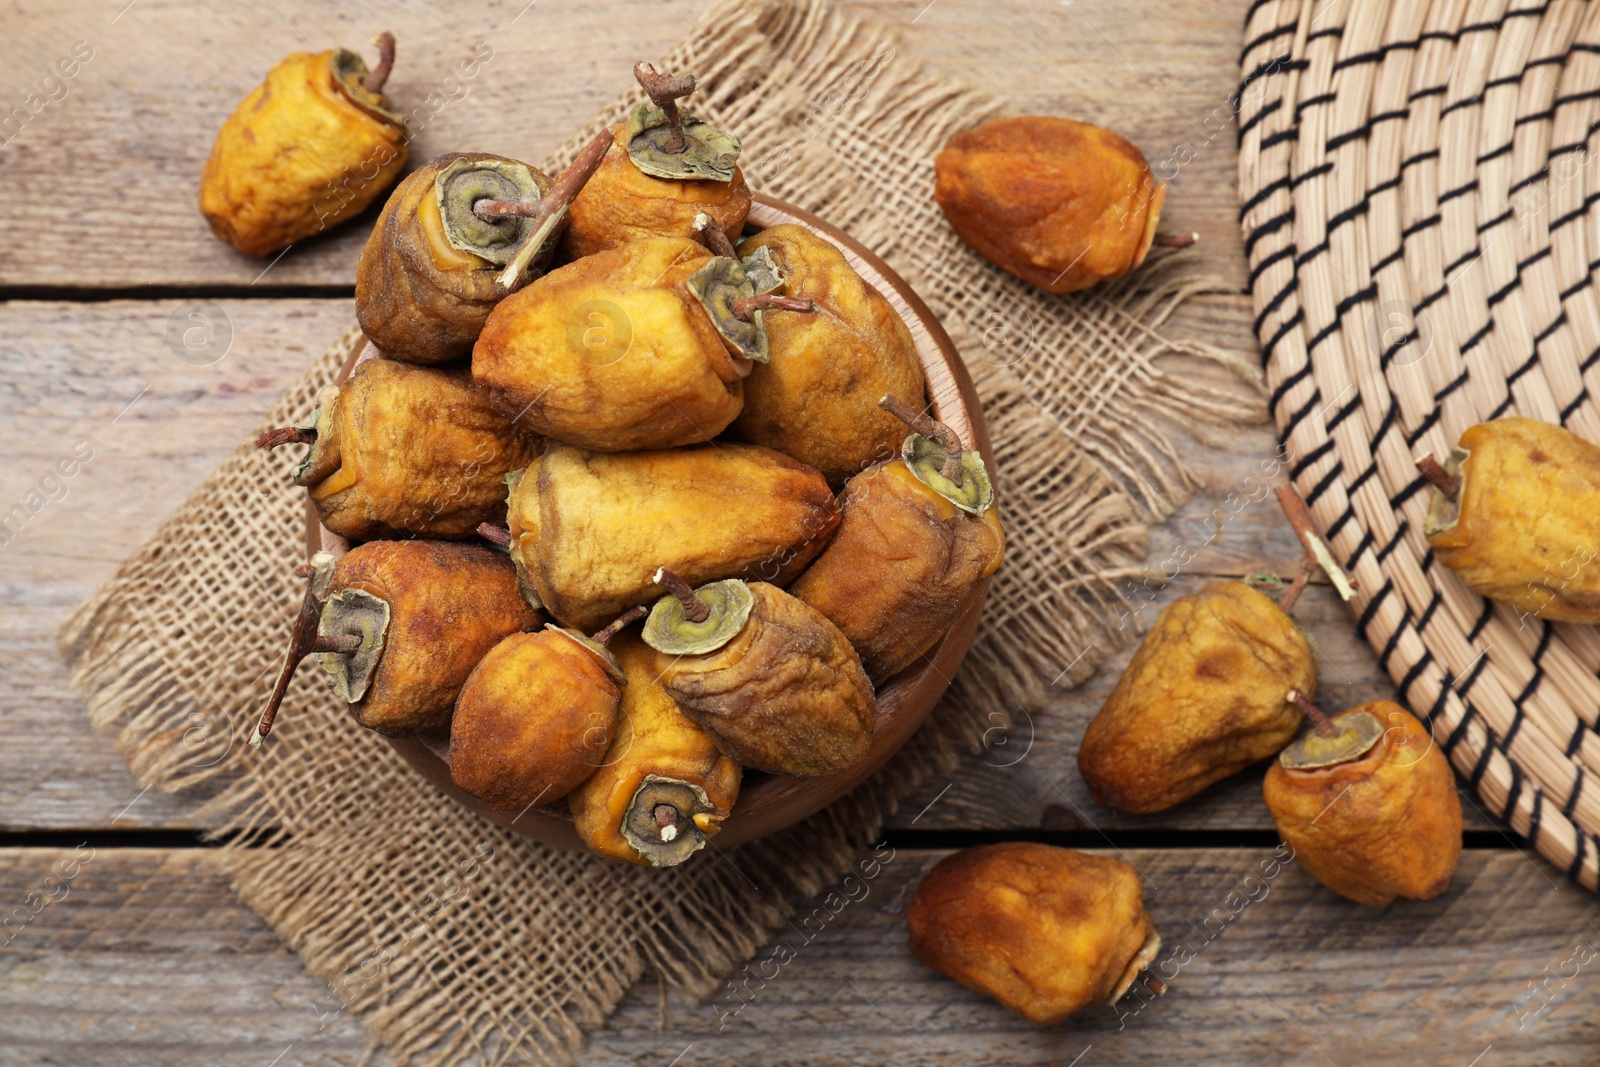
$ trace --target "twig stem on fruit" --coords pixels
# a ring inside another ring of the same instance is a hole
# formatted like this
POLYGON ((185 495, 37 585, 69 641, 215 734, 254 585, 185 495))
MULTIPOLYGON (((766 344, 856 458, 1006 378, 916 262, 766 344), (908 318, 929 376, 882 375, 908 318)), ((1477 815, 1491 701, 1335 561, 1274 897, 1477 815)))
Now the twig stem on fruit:
POLYGON ((392 70, 396 52, 396 39, 390 31, 383 31, 374 41, 379 51, 379 63, 371 69, 362 84, 368 91, 376 93, 381 92, 392 70))
POLYGON ((1449 473, 1430 453, 1417 458, 1415 462, 1420 474, 1450 501, 1456 501, 1460 495, 1461 481, 1459 475, 1449 473))
POLYGON ((1286 697, 1287 701, 1299 708, 1312 723, 1319 736, 1329 738, 1338 736, 1339 730, 1324 712, 1297 690, 1290 690, 1286 697))
POLYGON ((666 568, 658 568, 652 579, 654 583, 663 587, 681 603, 685 616, 691 623, 704 623, 710 617, 710 606, 698 597, 691 586, 682 578, 666 568))
POLYGON ((934 419, 925 412, 912 407, 892 394, 886 394, 879 400, 879 406, 903 422, 915 433, 935 440, 945 449, 946 457, 940 474, 960 488, 965 480, 961 464, 963 449, 959 435, 948 426, 934 419))

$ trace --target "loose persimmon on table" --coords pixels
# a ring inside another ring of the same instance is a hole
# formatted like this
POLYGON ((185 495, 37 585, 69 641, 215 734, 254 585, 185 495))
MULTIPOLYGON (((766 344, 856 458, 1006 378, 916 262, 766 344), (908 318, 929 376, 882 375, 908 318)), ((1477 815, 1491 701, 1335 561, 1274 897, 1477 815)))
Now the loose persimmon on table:
MULTIPOLYGON (((0 947, 0 1064, 353 1064, 366 1046, 364 1033, 267 927, 234 897, 200 837, 199 798, 141 793, 108 740, 95 737, 53 646, 52 631, 251 429, 281 390, 349 323, 359 223, 268 264, 244 259, 212 240, 195 208, 195 183, 220 114, 284 53, 396 32, 419 93, 486 37, 495 51, 478 75, 431 97, 417 158, 468 145, 538 157, 609 98, 635 58, 660 55, 706 11, 706 0, 596 0, 588 4, 318 5, 296 0, 238 6, 26 1, 7 19, 2 110, 39 94, 0 146, 0 315, 4 368, 0 510, 32 500, 0 546, 0 641, 9 670, 0 751, 0 947), (76 76, 39 87, 57 57, 78 56, 76 76)), ((1092 678, 916 796, 890 824, 877 878, 817 906, 739 994, 692 1005, 642 983, 593 1039, 584 1063, 1306 1063, 1575 1064, 1592 1062, 1597 1039, 1594 901, 1481 815, 1465 792, 1469 844, 1452 890, 1439 900, 1373 912, 1336 898, 1279 855, 1255 770, 1163 815, 1128 819, 1092 805, 1074 767, 1077 741, 1132 650, 1124 647, 1092 678), (1038 1030, 917 964, 905 946, 904 911, 917 878, 949 848, 1021 836, 1113 852, 1140 869, 1155 922, 1184 964, 1168 995, 1038 1030)), ((1140 144, 1170 188, 1166 216, 1173 230, 1198 230, 1212 266, 1243 288, 1230 110, 1246 0, 934 0, 866 0, 846 5, 904 25, 904 53, 1009 96, 1018 111, 1070 115, 1112 126, 1140 144)), ((1299 552, 1262 483, 1282 477, 1273 433, 1264 425, 1214 441, 1175 427, 1199 487, 1187 506, 1151 534, 1151 565, 1181 553, 1189 565, 1166 587, 1134 597, 1127 625, 1143 629, 1162 605, 1212 579, 1279 567, 1299 552), (1230 497, 1245 504, 1219 533, 1211 516, 1230 497)), ((1328 588, 1315 585, 1302 604, 1323 656, 1323 700, 1341 707, 1394 692, 1328 588)), ((1253 351, 1247 296, 1197 297, 1167 329, 1253 351)))

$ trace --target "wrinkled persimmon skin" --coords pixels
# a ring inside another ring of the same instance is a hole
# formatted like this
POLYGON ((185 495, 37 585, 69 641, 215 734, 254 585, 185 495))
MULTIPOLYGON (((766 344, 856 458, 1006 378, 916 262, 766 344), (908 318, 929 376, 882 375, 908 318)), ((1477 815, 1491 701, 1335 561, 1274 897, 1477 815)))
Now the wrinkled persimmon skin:
POLYGON ((753 581, 748 587, 756 600, 743 630, 723 647, 702 655, 658 656, 660 681, 686 715, 710 733, 726 756, 768 773, 811 777, 845 772, 866 756, 870 747, 875 709, 873 688, 846 637, 821 614, 773 585, 753 581))
MULTIPOLYGON (((406 177, 388 200, 362 252, 356 279, 356 314, 366 336, 390 358, 418 364, 442 364, 468 355, 493 308, 507 295, 497 280, 502 269, 477 256, 455 249, 445 236, 437 205, 436 179, 440 171, 456 160, 518 162, 505 157, 480 153, 451 153, 436 158, 406 177)), ((542 193, 548 191, 552 180, 533 167, 527 170, 542 193)))
POLYGON ((995 120, 954 135, 935 161, 937 203, 962 240, 996 265, 1051 293, 1071 293, 1120 276, 1142 265, 1153 238, 1165 192, 1137 147, 1110 130, 1062 118, 1026 116, 995 120))
POLYGON ((1252 764, 1276 754, 1296 736, 1303 714, 1285 698, 1291 688, 1313 697, 1317 676, 1313 650, 1306 638, 1269 598, 1241 582, 1224 580, 1175 601, 1163 610, 1083 737, 1078 756, 1079 769, 1097 803, 1131 814, 1147 814, 1167 809, 1252 764))
POLYGON ((945 857, 922 880, 907 912, 911 951, 920 961, 1039 1025, 1054 1025, 1082 1008, 1115 1001, 1160 949, 1152 920, 1144 909, 1138 872, 1117 859, 1042 844, 1013 842, 970 848, 945 857))
POLYGON ((695 238, 694 218, 702 212, 711 215, 736 244, 753 200, 742 173, 736 166, 731 183, 712 180, 672 181, 655 178, 639 170, 627 153, 628 123, 613 126, 614 142, 591 179, 573 200, 560 252, 564 259, 576 260, 629 242, 656 237, 695 238))
POLYGON ((1428 539, 1438 561, 1453 569, 1479 595, 1544 620, 1594 624, 1600 619, 1600 448, 1554 425, 1515 416, 1468 428, 1459 445, 1471 453, 1462 463, 1459 517, 1448 529, 1433 529, 1433 516, 1442 505, 1436 498, 1430 519, 1428 539))
POLYGON ((1358 759, 1321 768, 1292 769, 1274 761, 1263 782, 1264 797, 1282 838, 1294 851, 1294 859, 1326 886, 1358 903, 1382 908, 1398 898, 1426 900, 1444 893, 1459 862, 1462 840, 1462 813, 1450 765, 1422 723, 1391 701, 1375 701, 1330 717, 1335 722, 1362 711, 1375 716, 1385 731, 1379 741, 1358 759))
POLYGON ((455 706, 450 739, 450 768, 453 783, 498 811, 519 812, 536 803, 550 804, 562 799, 597 769, 612 739, 622 692, 594 654, 564 635, 547 629, 536 633, 516 633, 504 639, 486 654, 464 684, 455 706))
MULTIPOLYGON (((739 794, 742 766, 722 754, 709 734, 684 715, 660 681, 657 654, 632 634, 622 634, 610 644, 627 677, 615 736, 597 771, 567 797, 578 834, 590 849, 605 857, 644 866, 650 863, 622 835, 622 823, 633 797, 648 775, 683 782, 703 789, 710 804, 721 812, 731 812, 739 794)), ((697 824, 708 838, 720 830, 722 817, 714 817, 697 824)))
POLYGON ((779 450, 821 470, 831 483, 838 486, 868 466, 895 458, 907 433, 905 425, 877 404, 888 393, 920 411, 925 402, 925 379, 916 348, 906 325, 883 295, 856 273, 837 246, 803 226, 782 223, 749 238, 738 247, 741 257, 765 246, 786 277, 783 295, 813 300, 813 313, 776 312, 764 315, 771 355, 769 363, 757 364, 744 384, 744 406, 731 431, 743 440, 779 450))
POLYGON ((359 363, 339 390, 330 417, 320 422, 329 432, 321 432, 297 483, 306 487, 324 525, 335 534, 359 540, 412 535, 465 539, 483 522, 499 523, 504 517, 505 475, 529 463, 542 446, 537 436, 511 424, 491 398, 461 373, 374 359, 359 363))
POLYGON ((294 53, 282 59, 244 99, 221 127, 200 179, 200 207, 216 236, 245 254, 265 257, 360 213, 400 175, 410 151, 404 122, 383 112, 386 102, 381 94, 364 93, 370 106, 359 106, 345 93, 333 68, 334 51, 319 53, 294 53))
POLYGON ((387 602, 391 613, 382 655, 365 696, 349 708, 359 724, 385 734, 404 735, 447 725, 460 689, 484 655, 507 635, 536 626, 540 618, 519 596, 514 570, 504 555, 481 546, 416 540, 370 542, 352 549, 335 563, 330 589, 360 589, 387 602))
POLYGON ((687 290, 685 280, 713 258, 703 246, 684 238, 663 238, 627 244, 556 269, 500 303, 490 315, 473 351, 473 378, 502 397, 504 407, 541 434, 594 451, 627 451, 692 444, 711 440, 736 417, 743 403, 743 367, 731 356, 703 306, 687 290))
POLYGON ((981 517, 965 512, 916 478, 900 458, 862 472, 850 480, 841 496, 841 523, 828 547, 790 587, 790 592, 828 617, 850 640, 875 685, 922 659, 981 592, 980 582, 1000 568, 1006 539, 993 505, 981 517))
POLYGON ((630 607, 654 602, 662 593, 652 580, 656 567, 665 567, 695 586, 729 577, 786 584, 822 550, 839 523, 836 499, 819 473, 785 456, 755 446, 732 444, 621 454, 596 453, 554 444, 516 480, 509 511, 512 551, 537 599, 564 625, 590 633, 630 607))

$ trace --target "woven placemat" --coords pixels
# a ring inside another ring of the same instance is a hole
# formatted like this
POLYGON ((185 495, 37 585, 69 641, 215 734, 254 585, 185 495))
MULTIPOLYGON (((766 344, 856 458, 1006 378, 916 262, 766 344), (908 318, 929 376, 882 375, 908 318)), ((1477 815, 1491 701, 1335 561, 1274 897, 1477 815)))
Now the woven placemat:
POLYGON ((1501 819, 1586 889, 1598 887, 1600 795, 1588 776, 1600 763, 1600 633, 1593 627, 1546 623, 1482 600, 1434 558, 1422 532, 1429 493, 1413 462, 1424 451, 1443 457, 1469 425, 1513 414, 1561 424, 1590 441, 1600 441, 1600 416, 1590 390, 1600 388, 1600 300, 1592 283, 1600 258, 1600 169, 1593 166, 1600 112, 1600 4, 1517 0, 1255 0, 1246 18, 1239 103, 1241 215, 1273 413, 1292 463, 1291 472, 1336 551, 1361 582, 1352 607, 1358 629, 1490 814, 1501 819))
MULTIPOLYGON (((678 870, 645 871, 540 846, 474 816, 427 785, 379 738, 355 727, 310 671, 298 676, 264 754, 244 749, 300 597, 304 494, 290 484, 293 457, 244 444, 62 630, 94 722, 112 731, 142 785, 207 789, 242 837, 222 851, 237 890, 329 985, 328 1010, 345 1005, 398 1060, 562 1063, 648 969, 691 996, 705 996, 782 929, 799 903, 837 883, 876 839, 885 817, 926 780, 947 773, 1013 712, 1039 707, 1053 682, 1075 685, 1128 634, 1117 625, 1118 581, 1143 571, 1147 523, 1166 517, 1190 488, 1161 418, 1219 423, 1265 418, 1259 370, 1248 355, 1161 335, 1167 316, 1187 295, 1223 287, 1192 272, 1193 253, 1159 256, 1125 283, 1071 299, 1042 294, 984 262, 957 241, 932 201, 932 158, 953 132, 1003 110, 1002 103, 925 72, 898 54, 889 28, 844 15, 820 0, 730 0, 702 16, 700 32, 663 59, 664 67, 698 74, 695 110, 740 135, 750 184, 828 219, 877 251, 914 284, 951 331, 974 377, 995 444, 1008 554, 968 661, 930 721, 884 769, 838 804, 788 831, 733 851, 713 847, 678 870), (1170 355, 1232 369, 1201 391, 1166 373, 1170 355)), ((342 337, 264 420, 267 427, 301 417, 349 350, 342 337)), ((617 120, 643 97, 633 91, 600 114, 591 129, 617 120)), ((557 168, 590 133, 585 129, 545 164, 557 168)))

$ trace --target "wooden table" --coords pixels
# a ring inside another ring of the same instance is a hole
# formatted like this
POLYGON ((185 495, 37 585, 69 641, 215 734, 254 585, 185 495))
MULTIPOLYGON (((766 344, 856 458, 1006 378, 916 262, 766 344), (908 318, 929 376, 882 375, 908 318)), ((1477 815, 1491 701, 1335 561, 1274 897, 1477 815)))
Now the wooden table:
MULTIPOLYGON (((401 39, 394 91, 408 100, 441 90, 415 155, 473 146, 536 159, 618 90, 633 59, 658 55, 706 11, 705 0, 321 5, 298 0, 199 7, 157 0, 28 0, 7 13, 0 49, 0 112, 16 106, 82 40, 94 54, 0 149, 1 506, 44 501, 0 548, 0 641, 9 684, 0 695, 0 914, 26 914, 54 863, 76 854, 80 868, 66 895, 0 935, 0 1064, 348 1064, 360 1058, 364 1033, 230 890, 198 837, 195 798, 141 793, 107 740, 93 736, 52 644, 53 629, 217 464, 312 357, 351 320, 353 270, 363 227, 298 248, 271 266, 237 257, 212 239, 195 208, 195 179, 220 119, 275 60, 292 49, 362 44, 380 27, 401 39), (484 38, 496 51, 474 81, 449 87, 444 73, 484 38), (82 441, 94 456, 70 481, 47 476, 82 441), (184 347, 196 313, 211 317, 211 346, 184 347)), ((907 804, 888 830, 895 856, 866 899, 847 907, 735 1016, 729 1000, 699 1006, 636 988, 583 1062, 886 1064, 1330 1063, 1573 1064, 1595 1061, 1595 902, 1478 813, 1467 796, 1467 849, 1452 892, 1438 900, 1372 912, 1333 897, 1292 864, 1263 879, 1276 839, 1251 772, 1159 817, 1124 818, 1091 805, 1074 767, 1077 741, 1129 654, 1122 649, 1085 685, 907 804), (950 847, 1019 836, 1114 851, 1139 867, 1158 928, 1196 953, 1165 999, 1121 1018, 1108 1009, 1039 1031, 918 965, 905 948, 902 912, 918 877, 950 847)), ((888 0, 854 5, 906 26, 903 54, 1009 94, 1021 110, 1077 116, 1119 128, 1170 174, 1169 228, 1198 230, 1215 269, 1243 287, 1230 112, 1245 0, 888 0)), ((1150 563, 1196 548, 1196 560, 1129 620, 1142 630, 1163 604, 1211 578, 1284 566, 1297 548, 1268 497, 1217 529, 1212 510, 1275 450, 1275 436, 1265 426, 1180 441, 1198 483, 1192 501, 1151 536, 1150 563)), ((1394 693, 1337 602, 1319 585, 1302 602, 1321 649, 1327 704, 1340 706, 1394 693)), ((1253 352, 1246 295, 1196 300, 1171 328, 1253 352)))

